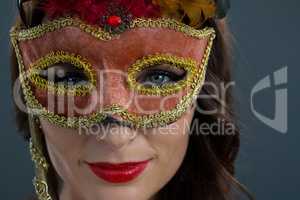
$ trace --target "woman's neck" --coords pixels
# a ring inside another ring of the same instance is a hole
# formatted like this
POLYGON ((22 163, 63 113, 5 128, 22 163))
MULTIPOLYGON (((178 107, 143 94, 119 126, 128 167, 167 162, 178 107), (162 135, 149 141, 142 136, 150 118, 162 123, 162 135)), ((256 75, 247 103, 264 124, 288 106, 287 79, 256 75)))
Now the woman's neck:
MULTIPOLYGON (((59 200, 85 200, 80 196, 81 195, 77 193, 75 189, 65 184, 64 184, 59 188, 61 188, 60 191, 59 196, 59 200)), ((156 195, 149 199, 150 200, 158 200, 157 196, 156 195)))
POLYGON ((59 187, 59 200, 83 200, 83 198, 78 194, 74 188, 67 184, 63 184, 61 180, 60 182, 59 187))

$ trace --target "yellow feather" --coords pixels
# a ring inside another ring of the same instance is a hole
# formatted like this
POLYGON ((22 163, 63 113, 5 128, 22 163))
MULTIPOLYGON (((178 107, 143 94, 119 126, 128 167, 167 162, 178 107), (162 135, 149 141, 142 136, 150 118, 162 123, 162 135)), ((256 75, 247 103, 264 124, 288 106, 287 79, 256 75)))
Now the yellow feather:
POLYGON ((153 0, 153 4, 159 5, 164 15, 175 18, 181 20, 184 16, 185 15, 189 17, 191 26, 196 26, 200 25, 207 19, 215 16, 216 12, 216 6, 214 1, 212 0, 153 0))

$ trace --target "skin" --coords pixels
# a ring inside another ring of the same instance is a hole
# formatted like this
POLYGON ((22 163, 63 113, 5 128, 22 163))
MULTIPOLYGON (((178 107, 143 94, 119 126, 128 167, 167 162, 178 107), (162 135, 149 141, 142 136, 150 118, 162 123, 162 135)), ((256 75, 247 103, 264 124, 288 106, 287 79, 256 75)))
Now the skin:
MULTIPOLYGON (((42 131, 45 137, 47 148, 51 161, 55 169, 62 181, 59 195, 61 200, 82 200, 99 199, 112 200, 116 199, 135 200, 149 200, 156 199, 155 196, 159 190, 163 188, 178 170, 185 156, 189 140, 188 129, 192 119, 195 107, 190 107, 188 111, 177 121, 162 128, 153 128, 144 130, 115 125, 100 133, 106 136, 101 139, 95 135, 89 134, 79 134, 79 130, 58 127, 50 123, 46 119, 40 118, 42 131), (86 162, 103 162, 118 163, 149 160, 147 159, 151 159, 149 164, 142 174, 135 179, 127 183, 118 184, 114 184, 104 181, 93 174, 86 162)), ((122 66, 122 63, 129 63, 128 59, 143 54, 147 55, 156 52, 167 52, 187 57, 191 57, 200 62, 202 58, 207 41, 192 39, 177 32, 167 32, 167 30, 158 29, 156 30, 137 30, 130 34, 125 33, 116 40, 111 42, 115 44, 102 43, 94 44, 95 46, 100 45, 102 49, 102 54, 97 56, 88 55, 95 58, 100 59, 106 69, 110 69, 117 66, 122 66), (120 52, 117 48, 125 46, 130 56, 124 54, 116 56, 116 52, 120 52), (157 37, 151 37, 151 34, 164 36, 166 38, 161 40, 167 44, 157 43, 157 37), (131 34, 136 34, 136 38, 131 34), (114 59, 118 57, 123 59, 114 59), (169 41, 177 41, 172 43, 169 41), (113 52, 112 48, 116 48, 113 52), (178 51, 181 47, 182 51, 178 51)), ((110 95, 104 98, 107 105, 118 102, 122 97, 122 89, 117 93, 113 94, 110 90, 112 85, 107 84, 99 94, 110 95)), ((25 56, 25 63, 30 63, 34 61, 29 54, 25 56)), ((42 48, 49 48, 49 45, 42 45, 39 49, 46 52, 50 50, 42 48)), ((30 52, 24 43, 23 48, 24 52, 30 52)), ((112 116, 117 119, 123 120, 117 116, 112 116)), ((32 42, 28 46, 35 46, 32 42)), ((76 48, 70 46, 64 48, 76 48)), ((35 44, 39 45, 38 39, 35 44)), ((101 62, 93 60, 96 63, 101 62)))
POLYGON ((109 134, 101 140, 97 139, 95 135, 79 135, 75 130, 62 128, 55 126, 44 119, 40 119, 43 132, 45 136, 47 147, 51 161, 56 171, 63 181, 60 196, 60 200, 70 200, 109 199, 142 200, 155 199, 155 195, 174 175, 180 166, 184 158, 188 143, 189 137, 187 133, 188 125, 191 122, 194 110, 192 109, 174 123, 167 126, 163 129, 156 128, 144 130, 132 130, 126 127, 116 127, 119 132, 127 132, 134 133, 134 138, 129 134, 118 135, 118 134, 111 135, 109 134), (143 173, 132 181, 124 184, 112 184, 100 179, 93 174, 85 162, 108 162, 115 163, 146 160, 152 159, 143 173), (173 130, 171 135, 169 130, 173 130))

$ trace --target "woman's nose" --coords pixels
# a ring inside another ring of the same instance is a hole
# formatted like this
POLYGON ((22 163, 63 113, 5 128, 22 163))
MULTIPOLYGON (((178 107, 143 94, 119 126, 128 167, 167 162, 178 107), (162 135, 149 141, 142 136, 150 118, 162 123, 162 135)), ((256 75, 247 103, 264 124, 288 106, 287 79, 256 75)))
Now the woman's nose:
POLYGON ((109 116, 100 124, 102 127, 102 131, 101 138, 97 137, 97 140, 104 143, 110 147, 108 148, 116 149, 120 149, 128 144, 135 139, 137 132, 129 125, 122 122, 117 119, 110 116, 109 116))
POLYGON ((133 130, 127 127, 123 127, 118 125, 114 125, 110 127, 107 127, 107 131, 106 129, 105 132, 102 136, 100 140, 102 142, 109 146, 109 148, 116 149, 120 149, 126 146, 132 141, 133 141, 136 136, 136 132, 133 130))

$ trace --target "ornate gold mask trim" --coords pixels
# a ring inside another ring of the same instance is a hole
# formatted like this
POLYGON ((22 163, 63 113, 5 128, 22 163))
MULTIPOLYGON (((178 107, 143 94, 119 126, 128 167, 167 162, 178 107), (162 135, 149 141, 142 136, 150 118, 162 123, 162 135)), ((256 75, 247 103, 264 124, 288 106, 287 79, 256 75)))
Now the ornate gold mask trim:
POLYGON ((131 28, 142 27, 148 28, 155 27, 165 28, 175 30, 183 33, 189 36, 201 39, 208 38, 207 46, 198 71, 197 71, 191 84, 191 91, 181 99, 174 109, 167 111, 163 111, 156 114, 140 116, 130 112, 118 105, 113 105, 109 107, 105 108, 103 112, 95 113, 89 116, 75 117, 66 117, 58 115, 45 109, 38 101, 31 90, 29 81, 24 74, 25 72, 25 68, 21 52, 19 46, 19 41, 31 40, 42 36, 47 33, 67 26, 76 27, 90 34, 96 38, 103 40, 110 40, 114 36, 100 29, 86 24, 77 19, 67 18, 62 18, 64 19, 57 20, 26 30, 17 30, 21 27, 14 28, 11 33, 11 39, 15 50, 19 65, 20 73, 20 78, 22 85, 24 94, 29 108, 35 110, 34 114, 41 116, 47 119, 52 123, 62 127, 72 128, 76 128, 84 126, 87 127, 100 122, 109 114, 118 114, 123 118, 125 122, 137 128, 145 127, 150 128, 161 126, 165 126, 178 120, 191 104, 196 97, 203 84, 205 79, 206 69, 212 47, 213 41, 215 37, 215 32, 213 28, 205 28, 201 30, 198 30, 172 19, 167 19, 163 18, 159 19, 137 19, 131 24, 131 28))

